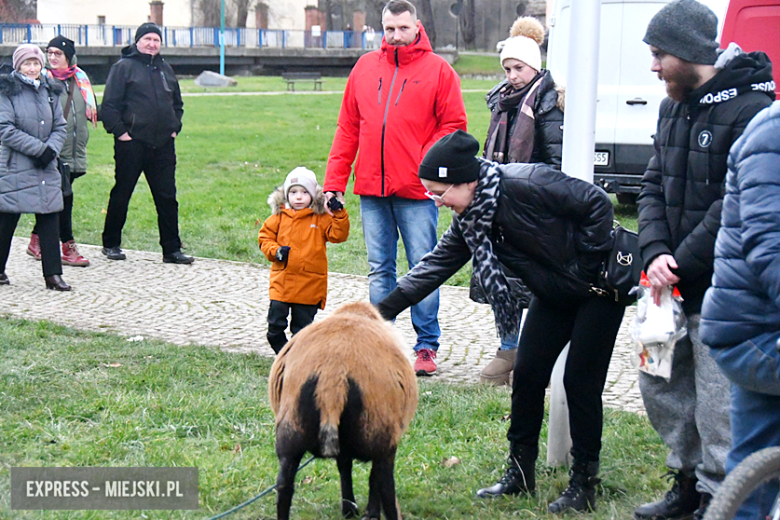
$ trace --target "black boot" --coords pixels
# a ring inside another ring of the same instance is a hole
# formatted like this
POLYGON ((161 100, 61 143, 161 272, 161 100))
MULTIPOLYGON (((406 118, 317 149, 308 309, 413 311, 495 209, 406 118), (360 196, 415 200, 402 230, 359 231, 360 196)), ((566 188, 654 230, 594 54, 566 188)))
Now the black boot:
POLYGON ((575 461, 570 472, 570 480, 568 488, 553 502, 548 507, 548 513, 553 514, 561 514, 570 511, 578 511, 582 512, 595 511, 595 500, 596 486, 601 480, 595 477, 598 473, 599 465, 598 461, 586 462, 581 462, 575 461))
POLYGON ((538 454, 538 446, 532 446, 512 445, 510 448, 510 455, 507 462, 508 466, 504 476, 494 485, 490 487, 481 489, 477 492, 477 496, 481 498, 489 498, 504 495, 513 495, 521 493, 535 494, 535 464, 538 454))
POLYGON ((696 489, 697 477, 687 475, 680 471, 671 471, 664 475, 674 479, 671 490, 667 492, 664 498, 655 502, 645 504, 637 508, 634 513, 634 519, 639 520, 672 520, 690 517, 700 505, 701 495, 696 489))

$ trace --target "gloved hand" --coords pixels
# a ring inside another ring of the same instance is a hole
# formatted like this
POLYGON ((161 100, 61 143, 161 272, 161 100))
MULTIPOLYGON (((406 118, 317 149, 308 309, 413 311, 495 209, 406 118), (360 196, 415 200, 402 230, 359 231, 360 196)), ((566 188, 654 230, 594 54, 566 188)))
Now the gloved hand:
POLYGON ((384 319, 389 321, 394 320, 399 313, 412 305, 412 302, 402 293, 400 289, 396 288, 375 306, 384 319))
POLYGON ((36 167, 42 169, 48 166, 57 156, 57 154, 51 147, 47 146, 42 154, 36 158, 32 159, 36 167))
POLYGON ((289 246, 282 246, 277 249, 277 251, 275 255, 277 260, 278 261, 283 262, 287 260, 289 254, 290 248, 289 246))
POLYGON ((327 205, 329 209, 333 212, 340 211, 344 207, 342 203, 334 196, 327 201, 327 205))

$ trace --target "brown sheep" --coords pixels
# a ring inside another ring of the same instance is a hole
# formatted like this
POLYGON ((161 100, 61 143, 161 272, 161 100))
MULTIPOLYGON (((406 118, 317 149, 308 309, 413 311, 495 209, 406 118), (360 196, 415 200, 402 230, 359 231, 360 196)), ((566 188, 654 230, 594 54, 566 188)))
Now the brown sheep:
POLYGON ((302 457, 308 451, 318 458, 336 458, 341 481, 342 515, 352 517, 358 514, 352 483, 352 459, 373 462, 369 480, 368 518, 379 518, 380 506, 388 520, 402 519, 395 494, 394 471, 395 455, 399 441, 414 415, 418 400, 417 381, 410 363, 404 355, 401 338, 369 303, 359 302, 342 305, 332 315, 301 330, 281 350, 272 367, 269 379, 269 398, 276 421, 276 451, 280 464, 277 480, 277 519, 288 520, 294 489, 294 478, 302 457))

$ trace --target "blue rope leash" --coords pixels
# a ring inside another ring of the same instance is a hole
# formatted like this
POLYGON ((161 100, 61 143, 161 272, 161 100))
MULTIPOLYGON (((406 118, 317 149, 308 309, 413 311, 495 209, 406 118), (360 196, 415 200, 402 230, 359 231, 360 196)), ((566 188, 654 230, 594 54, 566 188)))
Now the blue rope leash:
MULTIPOLYGON (((254 502, 276 489, 277 485, 274 484, 256 496, 236 506, 229 510, 212 517, 207 520, 217 520, 225 517, 249 505, 254 502)), ((301 465, 300 465, 296 471, 296 474, 314 460, 313 455, 311 458, 301 465)))

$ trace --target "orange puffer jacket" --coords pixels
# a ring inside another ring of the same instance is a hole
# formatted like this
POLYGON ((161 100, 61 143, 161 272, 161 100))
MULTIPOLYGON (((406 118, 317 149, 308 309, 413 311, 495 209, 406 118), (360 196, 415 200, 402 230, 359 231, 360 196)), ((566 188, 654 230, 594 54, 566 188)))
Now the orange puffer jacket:
POLYGON ((346 209, 335 212, 333 216, 328 215, 324 208, 324 197, 320 189, 311 208, 296 211, 285 207, 285 196, 281 186, 271 194, 268 201, 273 213, 264 223, 259 233, 259 247, 272 264, 270 278, 270 299, 288 303, 317 305, 323 310, 326 302, 328 265, 326 250, 326 242, 340 243, 348 239, 350 224, 346 209), (278 262, 275 256, 278 249, 283 246, 289 246, 290 250, 286 262, 278 262))
POLYGON ((362 55, 351 72, 345 89, 337 128, 328 161, 324 190, 345 192, 356 154, 354 193, 358 195, 388 197, 394 195, 409 199, 426 200, 425 191, 417 176, 419 166, 426 152, 438 139, 459 129, 466 131, 466 114, 458 75, 444 59, 432 52, 429 39, 421 26, 417 41, 402 47, 389 46, 383 39, 382 49, 362 55))

